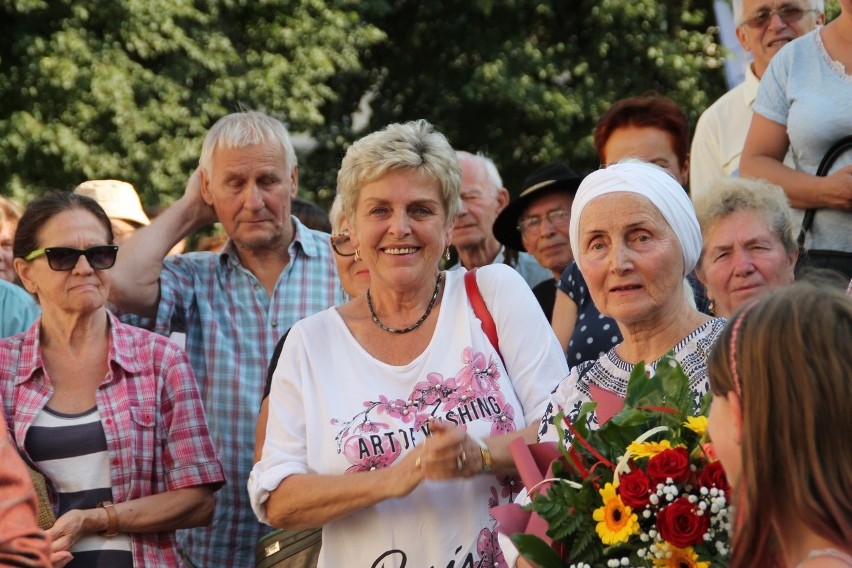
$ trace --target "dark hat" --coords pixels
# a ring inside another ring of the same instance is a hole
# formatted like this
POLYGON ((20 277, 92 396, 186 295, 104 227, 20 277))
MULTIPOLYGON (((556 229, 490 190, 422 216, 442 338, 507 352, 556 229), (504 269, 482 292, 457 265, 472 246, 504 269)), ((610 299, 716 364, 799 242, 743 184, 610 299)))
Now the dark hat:
POLYGON ((520 195, 503 209, 495 220, 493 227, 493 234, 505 246, 515 250, 524 251, 521 236, 517 227, 519 219, 524 210, 534 201, 544 195, 557 192, 564 192, 571 195, 575 195, 582 179, 563 162, 554 162, 538 168, 524 180, 520 195))

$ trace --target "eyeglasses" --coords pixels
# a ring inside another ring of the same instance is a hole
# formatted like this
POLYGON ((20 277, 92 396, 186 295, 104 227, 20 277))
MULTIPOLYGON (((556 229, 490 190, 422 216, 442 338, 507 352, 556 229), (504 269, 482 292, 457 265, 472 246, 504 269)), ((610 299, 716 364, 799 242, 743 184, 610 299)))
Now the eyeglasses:
POLYGON ((332 247, 336 253, 342 256, 351 256, 355 255, 355 249, 351 242, 348 231, 339 233, 332 234, 330 238, 332 247))
POLYGON ((23 258, 29 262, 44 255, 47 259, 49 267, 55 271, 68 271, 74 268, 79 260, 80 256, 84 256, 91 267, 97 270, 103 270, 111 268, 115 264, 118 250, 118 245, 100 245, 81 250, 67 247, 53 247, 38 249, 33 251, 23 258))
POLYGON ((570 220, 570 212, 562 209, 557 209, 547 213, 545 217, 538 216, 525 218, 519 221, 517 228, 522 235, 529 236, 534 236, 540 233, 543 225, 544 217, 555 228, 561 228, 567 225, 570 220))
POLYGON ((797 22, 807 13, 817 12, 819 10, 806 10, 799 7, 790 5, 791 6, 783 6, 774 10, 760 10, 749 18, 743 21, 743 24, 747 25, 752 28, 757 29, 767 26, 771 20, 773 15, 777 15, 787 25, 797 22))

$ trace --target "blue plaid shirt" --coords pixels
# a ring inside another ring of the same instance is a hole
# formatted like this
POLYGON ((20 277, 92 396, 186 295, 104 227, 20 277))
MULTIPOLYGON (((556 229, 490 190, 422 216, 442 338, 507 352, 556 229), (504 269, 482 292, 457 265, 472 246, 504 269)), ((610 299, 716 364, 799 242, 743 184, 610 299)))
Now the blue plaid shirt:
POLYGON ((213 442, 225 471, 227 483, 216 495, 216 509, 213 521, 208 527, 179 531, 178 540, 190 560, 198 567, 218 566, 251 567, 255 565, 254 544, 271 529, 259 523, 250 506, 246 485, 253 463, 254 432, 264 386, 265 373, 276 342, 296 321, 344 301, 327 233, 309 230, 294 218, 295 236, 289 247, 290 261, 279 277, 271 298, 254 274, 243 268, 229 241, 222 253, 197 252, 166 258, 160 278, 160 301, 154 330, 159 333, 186 332, 186 350, 197 379, 213 442))

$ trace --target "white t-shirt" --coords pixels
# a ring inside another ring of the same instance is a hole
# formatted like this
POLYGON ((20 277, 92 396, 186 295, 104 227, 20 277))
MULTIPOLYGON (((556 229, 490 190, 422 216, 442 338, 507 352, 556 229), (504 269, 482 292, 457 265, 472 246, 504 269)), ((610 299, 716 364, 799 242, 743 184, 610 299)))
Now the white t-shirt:
MULTIPOLYGON (((368 354, 353 337, 334 307, 295 324, 286 342, 273 379, 267 435, 262 457, 248 480, 253 508, 261 520, 266 520, 264 501, 285 477, 299 473, 342 474, 389 466, 425 439, 425 422, 430 416, 465 426, 469 434, 482 438, 533 424, 543 416, 550 391, 569 373, 563 353, 526 282, 512 269, 501 264, 479 268, 476 279, 499 332, 499 343, 511 381, 469 304, 463 282, 464 270, 448 271, 435 333, 426 349, 408 365, 387 365, 368 354)), ((424 482, 405 498, 387 500, 324 525, 320 566, 398 566, 436 567, 474 565, 500 554, 490 508, 511 501, 513 489, 490 474, 461 480, 424 482)))

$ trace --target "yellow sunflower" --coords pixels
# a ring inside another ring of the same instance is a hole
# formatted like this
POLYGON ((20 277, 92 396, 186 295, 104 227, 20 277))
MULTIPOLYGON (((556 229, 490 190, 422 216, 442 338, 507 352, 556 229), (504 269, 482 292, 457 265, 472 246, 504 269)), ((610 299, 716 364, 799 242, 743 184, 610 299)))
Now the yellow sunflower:
POLYGON ((664 451, 672 448, 671 444, 667 439, 660 442, 634 442, 629 445, 626 451, 631 454, 636 458, 650 458, 664 451))
POLYGON ((710 562, 698 561, 698 556, 692 547, 683 549, 671 546, 667 549, 671 552, 671 557, 663 559, 654 559, 654 564, 656 567, 669 568, 710 568, 710 562))
POLYGON ((630 536, 639 532, 638 519, 630 507, 625 505, 617 494, 615 485, 608 483, 599 492, 603 499, 604 505, 593 512, 593 519, 598 522, 595 529, 604 545, 613 545, 628 541, 630 536))
POLYGON ((696 433, 699 436, 703 436, 707 428, 708 422, 707 417, 703 416, 689 416, 684 424, 684 426, 696 433))

